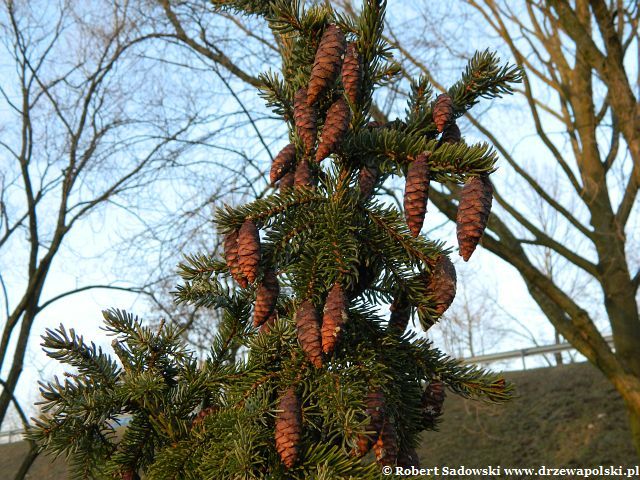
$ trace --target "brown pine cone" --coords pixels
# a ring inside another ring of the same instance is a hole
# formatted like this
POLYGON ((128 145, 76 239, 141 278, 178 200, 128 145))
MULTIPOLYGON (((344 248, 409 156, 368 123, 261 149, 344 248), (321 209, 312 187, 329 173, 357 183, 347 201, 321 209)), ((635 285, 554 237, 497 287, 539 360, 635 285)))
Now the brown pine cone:
POLYGON ((444 143, 448 143, 453 144, 461 142, 461 133, 459 128, 454 121, 446 126, 439 141, 439 145, 444 143))
POLYGON ((294 186, 299 187, 307 187, 311 188, 315 186, 315 178, 308 161, 306 159, 302 159, 296 168, 294 178, 294 186))
POLYGON ((297 133, 304 143, 306 155, 308 155, 312 152, 315 145, 317 132, 317 115, 315 109, 308 102, 307 93, 305 89, 301 88, 296 93, 294 99, 294 119, 297 133))
POLYGON ((277 313, 275 310, 260 327, 259 329, 259 333, 263 333, 266 334, 270 332, 272 327, 276 321, 277 319, 277 313))
POLYGON ((340 71, 346 47, 346 40, 342 31, 336 25, 332 24, 325 29, 316 53, 307 91, 309 104, 311 105, 315 104, 321 94, 333 85, 340 71))
POLYGON ((341 73, 343 86, 347 97, 354 106, 359 98, 362 68, 360 57, 355 43, 349 43, 347 46, 341 73))
POLYGON ((351 116, 351 112, 344 98, 340 97, 336 102, 334 102, 328 110, 319 145, 315 157, 316 162, 320 162, 339 148, 348 129, 351 116))
POLYGON ((429 280, 427 287, 428 291, 432 294, 436 305, 436 312, 439 317, 449 308, 455 297, 456 293, 457 277, 455 268, 448 256, 443 254, 439 257, 431 274, 429 280))
POLYGON ((285 192, 293 187, 295 179, 295 171, 289 171, 289 172, 285 174, 279 182, 278 184, 278 188, 280 192, 285 192))
POLYGON ((261 283, 257 290, 254 312, 253 325, 257 327, 263 324, 273 312, 275 308, 277 298, 279 294, 279 285, 277 277, 275 273, 272 269, 268 269, 265 273, 261 283))
POLYGON ((360 170, 358 179, 360 191, 360 196, 362 199, 366 199, 370 197, 373 192, 374 187, 377 180, 378 174, 376 166, 370 167, 365 166, 360 170))
POLYGON ((250 220, 246 220, 240 229, 238 237, 238 243, 239 265, 243 274, 251 284, 255 281, 258 275, 260 256, 260 240, 258 230, 255 224, 250 220))
POLYGON ((327 297, 325 305, 321 331, 322 343, 322 348, 325 354, 330 354, 333 352, 343 324, 347 321, 348 317, 347 312, 347 299, 340 284, 336 283, 332 288, 327 297))
POLYGON ((193 420, 192 422, 192 426, 196 426, 201 425, 206 417, 217 412, 220 409, 216 406, 210 406, 212 407, 207 407, 202 409, 196 416, 193 420))
POLYGON ((365 434, 358 437, 357 447, 359 456, 365 455, 371 448, 375 441, 381 433, 385 416, 385 397, 381 390, 376 389, 368 393, 365 399, 366 413, 369 418, 369 423, 366 430, 375 433, 371 434, 365 434))
POLYGON ((289 387, 284 393, 280 400, 275 422, 275 437, 276 449, 282 461, 286 468, 291 468, 296 463, 298 456, 302 430, 301 409, 300 403, 295 391, 294 387, 289 387))
POLYGON ((433 430, 437 424, 437 422, 443 411, 443 405, 446 395, 444 388, 444 383, 435 380, 430 382, 425 389, 422 396, 422 406, 423 412, 422 416, 423 420, 423 429, 428 430, 433 430))
POLYGON ((484 175, 469 179, 462 190, 456 218, 457 228, 457 236, 460 254, 466 262, 469 260, 482 236, 486 227, 490 212, 492 203, 493 188, 488 176, 484 175))
POLYGON ((317 368, 322 368, 322 352, 320 326, 320 319, 317 311, 311 301, 307 300, 302 303, 296 313, 295 317, 297 329, 297 336, 300 344, 310 362, 317 368))
POLYGON ((224 239, 224 245, 225 259, 233 279, 243 288, 248 287, 248 281, 242 272, 239 262, 238 245, 238 231, 234 230, 226 235, 224 239))
POLYGON ((373 447, 377 462, 381 465, 384 466, 394 465, 396 463, 398 454, 397 435, 396 429, 393 423, 387 418, 385 418, 379 437, 373 447))
POLYGON ((429 177, 429 169, 427 161, 432 153, 428 152, 419 155, 410 163, 407 171, 404 200, 405 217, 412 236, 417 237, 419 234, 423 224, 426 211, 430 178, 429 177))
POLYGON ((442 132, 446 125, 454 120, 453 102, 449 94, 443 93, 436 98, 433 108, 432 117, 438 131, 442 132))
POLYGON ((414 467, 419 469, 420 465, 419 456, 414 448, 409 448, 407 449, 402 449, 398 455, 397 465, 404 468, 409 468, 414 467))
POLYGON ((124 480, 140 480, 140 476, 138 474, 135 470, 126 470, 121 473, 121 479, 124 480))
POLYGON ((387 328, 388 331, 393 331, 402 334, 407 328, 411 313, 411 307, 405 295, 401 293, 394 298, 394 301, 390 307, 391 313, 387 328))
POLYGON ((274 159, 271 166, 270 175, 270 181, 272 185, 282 178, 285 174, 291 170, 295 162, 295 147, 293 144, 289 144, 283 148, 274 159))

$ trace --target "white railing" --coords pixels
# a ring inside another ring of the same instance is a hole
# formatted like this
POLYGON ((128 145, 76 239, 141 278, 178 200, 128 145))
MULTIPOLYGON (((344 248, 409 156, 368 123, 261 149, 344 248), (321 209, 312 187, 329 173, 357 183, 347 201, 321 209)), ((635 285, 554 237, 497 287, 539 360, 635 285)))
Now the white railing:
POLYGON ((24 436, 24 429, 16 429, 14 430, 0 431, 0 444, 5 444, 17 442, 22 441, 24 436))
MULTIPOLYGON (((548 354, 556 353, 569 350, 576 350, 570 343, 564 342, 555 344, 531 347, 504 352, 483 355, 479 355, 462 359, 463 363, 470 364, 480 364, 512 359, 521 358, 523 370, 526 366, 525 358, 529 356, 548 354)), ((613 346, 613 335, 604 336, 604 339, 609 345, 613 346)))

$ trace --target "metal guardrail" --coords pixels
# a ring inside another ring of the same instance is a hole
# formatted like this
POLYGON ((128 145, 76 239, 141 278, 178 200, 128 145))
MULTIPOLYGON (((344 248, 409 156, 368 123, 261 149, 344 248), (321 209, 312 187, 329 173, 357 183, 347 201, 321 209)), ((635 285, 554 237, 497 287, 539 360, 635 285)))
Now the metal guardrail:
MULTIPOLYGON (((526 369, 525 358, 529 356, 538 355, 561 352, 568 350, 576 350, 570 343, 564 342, 562 343, 532 347, 504 352, 475 356, 462 359, 462 362, 466 364, 485 363, 489 363, 497 361, 518 358, 522 358, 523 369, 526 369)), ((610 345, 613 345, 613 335, 604 336, 604 340, 610 345)))
POLYGON ((24 436, 24 429, 18 429, 14 430, 0 431, 0 444, 5 444, 17 442, 22 441, 24 436))

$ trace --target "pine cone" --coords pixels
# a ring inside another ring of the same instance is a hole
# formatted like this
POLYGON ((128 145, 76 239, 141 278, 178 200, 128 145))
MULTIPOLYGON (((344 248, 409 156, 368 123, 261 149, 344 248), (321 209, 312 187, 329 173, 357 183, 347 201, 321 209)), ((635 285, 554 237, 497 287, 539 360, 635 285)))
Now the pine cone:
POLYGON ((388 331, 393 331, 402 334, 407 328, 411 313, 411 306, 404 294, 400 293, 394 300, 390 308, 391 313, 389 322, 387 328, 388 331))
POLYGON ((443 411, 443 404, 446 396, 443 383, 435 380, 430 382, 425 389, 422 396, 423 422, 423 429, 428 430, 432 430, 436 427, 437 422, 443 411))
POLYGON ((439 145, 444 143, 448 143, 453 144, 461 142, 461 133, 459 128, 454 121, 446 126, 439 141, 439 145))
POLYGON ((349 43, 347 46, 343 64, 342 65, 342 83, 347 97, 354 106, 359 98, 362 71, 362 67, 360 57, 355 43, 349 43))
POLYGON ((234 230, 226 235, 224 239, 224 245, 225 259, 233 279, 243 288, 248 287, 248 282, 240 267, 238 249, 238 231, 234 230))
POLYGON ((371 448, 371 447, 382 431, 385 414, 384 410, 385 406, 385 398, 382 391, 377 389, 368 393, 365 399, 366 413, 369 418, 369 423, 367 427, 367 431, 374 432, 373 434, 360 435, 357 442, 358 452, 359 455, 365 455, 371 448))
POLYGON ((348 131, 351 114, 349 107, 342 96, 335 102, 334 102, 328 110, 324 126, 322 132, 321 140, 316 153, 315 159, 318 163, 337 150, 342 142, 345 134, 348 131))
POLYGON ((348 320, 347 309, 347 299, 340 284, 336 283, 332 288, 327 297, 325 305, 321 331, 322 343, 322 348, 325 354, 331 354, 334 349, 343 324, 348 320))
POLYGON ((278 185, 280 192, 285 192, 293 187, 295 179, 295 172, 293 171, 289 171, 289 172, 285 174, 279 182, 278 185))
POLYGON ((366 199, 370 197, 373 192, 374 187, 377 180, 378 174, 377 168, 375 166, 371 167, 364 166, 360 171, 358 181, 359 181, 360 195, 361 199, 366 199))
POLYGON ((473 253, 483 234, 489 217, 492 202, 493 188, 488 176, 485 175, 471 178, 463 187, 457 213, 456 224, 457 222, 457 235, 460 254, 467 262, 473 253))
POLYGON ((305 352, 309 361, 317 368, 322 368, 322 354, 320 324, 320 319, 317 311, 311 301, 307 300, 302 303, 296 313, 295 317, 297 329, 297 337, 302 348, 305 352))
POLYGON ((419 456, 414 448, 409 448, 407 449, 402 449, 398 455, 397 465, 404 468, 409 468, 414 467, 419 469, 420 465, 419 456))
POLYGON ((315 110, 308 102, 306 89, 301 88, 296 93, 294 99, 294 119, 297 133, 304 143, 306 155, 308 155, 312 152, 316 142, 317 126, 317 115, 315 110))
POLYGON ((346 46, 346 41, 343 32, 335 25, 331 24, 325 29, 317 49, 308 87, 308 100, 310 105, 314 105, 322 93, 332 86, 336 79, 340 71, 346 46))
POLYGON ((455 297, 456 293, 457 276, 455 268, 448 256, 443 254, 438 258, 429 280, 427 287, 428 291, 432 294, 436 305, 436 312, 439 317, 449 308, 455 297))
POLYGON ((276 321, 277 319, 277 313, 275 310, 268 318, 260 327, 259 329, 259 333, 264 334, 266 334, 270 332, 272 327, 276 321))
POLYGON ((212 407, 207 407, 202 409, 196 416, 193 420, 192 422, 192 426, 196 426, 201 425, 206 417, 217 412, 220 409, 216 406, 210 406, 212 407))
POLYGON ((312 171, 308 161, 306 159, 302 159, 297 166, 295 171, 294 182, 294 186, 299 187, 306 187, 313 188, 315 185, 315 177, 312 171))
POLYGON ((295 147, 293 144, 289 144, 283 148, 274 159, 271 166, 270 175, 270 181, 272 185, 282 178, 286 173, 290 171, 295 161, 295 147))
POLYGON ((448 94, 444 93, 437 97, 434 105, 432 114, 434 122, 438 131, 442 132, 446 125, 454 120, 453 103, 451 98, 448 94))
POLYGON ((381 465, 384 466, 394 465, 396 463, 398 454, 397 438, 397 434, 395 426, 389 419, 385 419, 379 436, 373 447, 377 462, 381 465))
POLYGON ((259 269, 260 253, 260 240, 258 230, 255 224, 250 220, 246 220, 240 229, 238 237, 238 243, 239 265, 243 274, 251 284, 255 281, 257 277, 259 269))
POLYGON ((276 301, 279 293, 279 285, 277 277, 275 273, 272 269, 268 269, 265 273, 261 283, 258 288, 255 303, 253 324, 256 328, 264 323, 274 311, 276 305, 276 301))
POLYGON ((404 200, 405 217, 412 236, 417 237, 419 234, 423 224, 426 211, 426 206, 428 197, 429 183, 429 168, 426 162, 430 156, 430 151, 419 155, 410 163, 407 171, 404 200))
POLYGON ((275 438, 276 448, 282 461, 287 468, 291 468, 296 463, 299 452, 299 445, 301 438, 302 423, 301 418, 301 408, 299 400, 295 392, 294 387, 290 387, 283 395, 280 400, 275 422, 275 438))
POLYGON ((121 474, 121 479, 124 480, 140 480, 140 477, 136 471, 132 470, 126 470, 128 471, 123 471, 121 474))

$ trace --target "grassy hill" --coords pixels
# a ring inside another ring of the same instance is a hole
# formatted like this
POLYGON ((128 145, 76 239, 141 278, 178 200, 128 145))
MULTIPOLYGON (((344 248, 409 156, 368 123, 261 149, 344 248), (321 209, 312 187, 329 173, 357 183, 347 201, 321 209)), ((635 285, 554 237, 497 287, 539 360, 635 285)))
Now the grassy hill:
MULTIPOLYGON (((503 406, 488 405, 481 402, 464 400, 449 393, 440 432, 425 433, 419 452, 423 466, 478 466, 495 465, 525 467, 538 467, 542 465, 553 467, 616 465, 630 466, 640 463, 633 449, 622 402, 602 375, 588 364, 575 364, 559 367, 513 372, 504 375, 517 386, 517 398, 503 406)), ((0 445, 0 479, 12 479, 27 447, 22 442, 8 445, 0 445)), ((40 457, 32 469, 29 478, 40 480, 61 480, 65 478, 65 465, 61 459, 52 464, 48 458, 40 457)))
POLYGON ((594 368, 587 364, 573 364, 559 367, 505 373, 505 377, 516 385, 517 397, 506 405, 488 405, 482 402, 461 399, 449 393, 446 401, 440 431, 425 433, 419 453, 423 466, 478 466, 495 465, 524 467, 545 465, 555 467, 586 467, 602 465, 636 465, 640 463, 632 445, 623 403, 606 379, 594 368))

